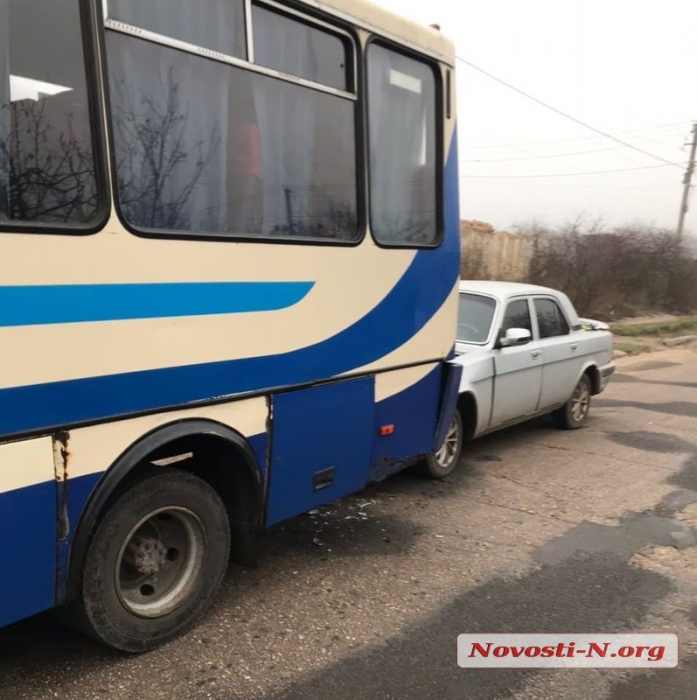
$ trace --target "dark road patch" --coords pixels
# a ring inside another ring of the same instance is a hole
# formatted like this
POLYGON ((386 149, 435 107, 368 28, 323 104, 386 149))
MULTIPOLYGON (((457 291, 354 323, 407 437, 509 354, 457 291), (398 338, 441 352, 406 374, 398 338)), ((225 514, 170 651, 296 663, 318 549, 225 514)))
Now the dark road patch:
POLYGON ((654 403, 635 401, 625 401, 601 398, 594 401, 595 406, 610 408, 621 407, 636 408, 654 412, 687 417, 697 417, 697 403, 681 401, 661 403, 654 403))
POLYGON ((695 491, 697 491, 697 452, 695 452, 692 457, 688 459, 680 471, 667 479, 666 482, 684 489, 695 491))
POLYGON ((688 618, 692 624, 693 626, 697 627, 697 604, 696 604, 691 607, 691 608, 688 614, 688 618))
MULTIPOLYGON (((689 489, 681 489, 670 493, 663 497, 659 503, 650 511, 650 514, 660 517, 668 518, 672 517, 677 513, 685 509, 687 506, 697 502, 697 491, 689 489)), ((670 484, 670 478, 666 481, 670 484)))
MULTIPOLYGON (((697 444, 671 434, 645 431, 635 431, 631 432, 615 433, 608 434, 609 438, 622 445, 650 452, 665 454, 686 454, 691 455, 680 470, 666 479, 666 483, 676 486, 689 492, 697 492, 697 444)), ((659 515, 663 502, 654 509, 654 514, 659 515)), ((694 501, 689 499, 682 507, 694 501)))
MULTIPOLYGON (((433 615, 382 645, 372 647, 288 687, 285 691, 274 696, 274 700, 344 700, 355 697, 364 700, 416 700, 454 698, 481 700, 511 697, 540 671, 530 669, 464 670, 456 666, 456 639, 460 633, 515 632, 558 633, 565 632, 629 631, 639 626, 651 607, 672 591, 671 581, 659 574, 629 565, 621 558, 610 555, 571 557, 556 566, 543 566, 520 577, 492 580, 455 598, 433 615)), ((218 700, 231 700, 230 696, 219 694, 218 700)))
POLYGON ((681 363, 664 361, 650 361, 642 363, 627 368, 627 371, 634 372, 638 372, 662 369, 680 366, 681 363))
POLYGON ((638 383, 644 381, 634 376, 623 374, 615 374, 612 379, 612 383, 638 383))
POLYGON ((697 695, 697 661, 696 657, 690 657, 676 669, 667 669, 659 670, 648 673, 634 673, 625 680, 614 682, 607 700, 689 700, 697 695))
POLYGON ((674 546, 682 548, 697 545, 697 534, 688 526, 668 518, 646 513, 630 513, 616 526, 587 522, 580 523, 563 535, 552 540, 536 550, 532 557, 544 564, 555 564, 570 556, 575 556, 580 553, 595 554, 608 553, 628 561, 640 550, 650 544, 662 546, 674 546))
POLYGON ((691 453, 697 449, 697 445, 682 439, 672 434, 647 431, 631 431, 629 432, 621 432, 609 433, 608 437, 615 442, 621 445, 650 452, 665 454, 670 454, 691 453))
POLYGON ((612 379, 612 383, 630 383, 656 385, 667 386, 671 386, 690 389, 697 388, 697 383, 691 382, 670 381, 666 381, 647 379, 625 374, 616 374, 612 379))

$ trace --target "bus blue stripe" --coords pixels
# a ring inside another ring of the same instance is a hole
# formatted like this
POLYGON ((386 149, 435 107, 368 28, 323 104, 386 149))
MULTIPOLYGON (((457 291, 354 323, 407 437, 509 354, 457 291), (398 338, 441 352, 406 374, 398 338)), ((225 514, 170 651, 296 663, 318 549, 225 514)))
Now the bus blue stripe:
POLYGON ((142 319, 226 314, 269 311, 291 307, 303 299, 315 284, 311 282, 196 282, 190 283, 102 284, 23 286, 0 286, 0 327, 142 319))
POLYGON ((0 435, 14 434, 174 407, 257 391, 265 391, 333 377, 375 362, 406 343, 435 315, 452 291, 459 275, 460 249, 457 168, 457 144, 454 138, 446 169, 445 186, 445 236, 440 248, 420 250, 401 279, 380 303, 356 323, 334 336, 310 346, 289 352, 262 357, 238 359, 198 365, 167 368, 4 389, 0 390, 0 435))

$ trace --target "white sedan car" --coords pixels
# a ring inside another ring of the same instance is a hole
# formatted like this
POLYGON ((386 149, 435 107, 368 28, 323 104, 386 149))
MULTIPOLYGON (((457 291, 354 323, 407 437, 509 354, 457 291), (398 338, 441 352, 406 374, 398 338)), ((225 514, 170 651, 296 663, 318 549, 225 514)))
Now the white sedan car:
POLYGON ((459 314, 455 361, 463 366, 457 411, 441 449, 428 460, 428 469, 434 477, 445 476, 455 469, 463 441, 545 414, 551 414, 554 424, 560 428, 573 429, 580 428, 588 414, 592 395, 602 392, 614 371, 612 334, 605 323, 579 318, 568 296, 558 291, 533 285, 499 282, 461 282, 460 287, 459 314))

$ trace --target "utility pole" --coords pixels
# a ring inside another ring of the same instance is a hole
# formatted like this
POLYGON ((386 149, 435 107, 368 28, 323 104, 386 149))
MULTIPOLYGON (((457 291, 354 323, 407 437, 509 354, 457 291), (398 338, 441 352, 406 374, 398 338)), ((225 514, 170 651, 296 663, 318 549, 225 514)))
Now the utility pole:
POLYGON ((692 176, 695 170, 696 163, 695 161, 697 150, 697 122, 694 122, 692 132, 692 140, 689 160, 684 178, 684 188, 677 232, 678 238, 682 240, 685 217, 689 207, 689 197, 690 193, 692 176))

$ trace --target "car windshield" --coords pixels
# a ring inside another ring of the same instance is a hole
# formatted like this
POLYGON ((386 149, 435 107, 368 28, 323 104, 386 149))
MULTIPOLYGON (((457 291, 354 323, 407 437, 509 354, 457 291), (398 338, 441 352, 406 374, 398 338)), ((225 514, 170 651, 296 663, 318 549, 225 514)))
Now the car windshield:
POLYGON ((458 325, 457 341, 468 343, 485 343, 489 336, 496 306, 496 300, 490 297, 466 293, 460 293, 459 298, 458 325))

